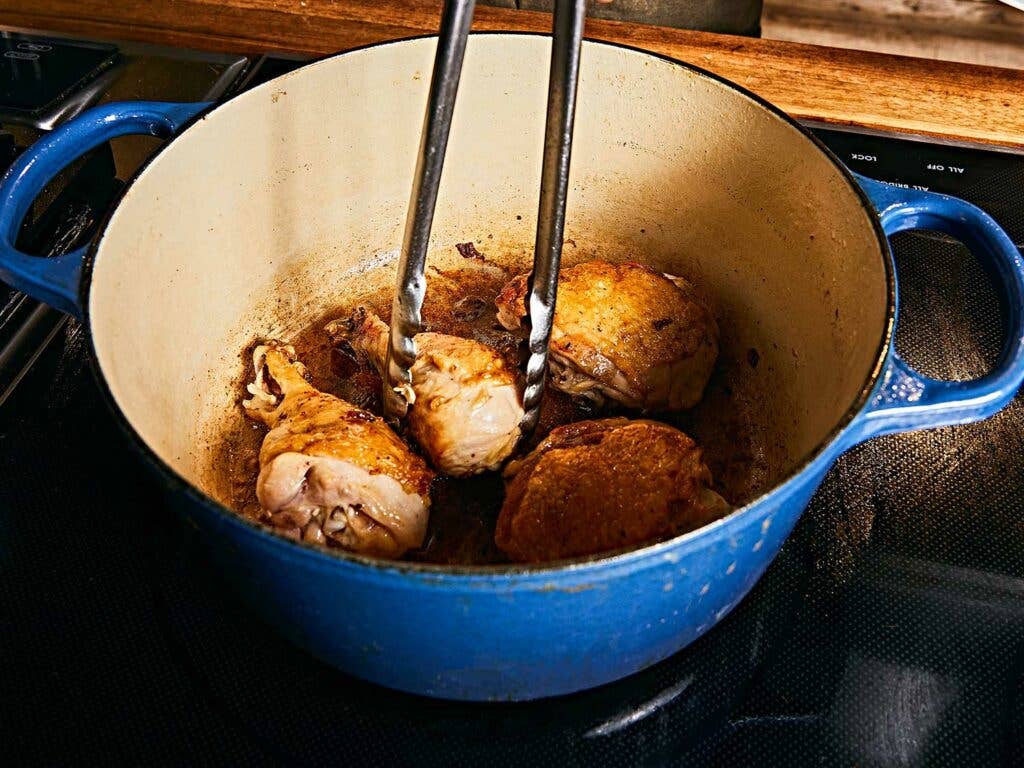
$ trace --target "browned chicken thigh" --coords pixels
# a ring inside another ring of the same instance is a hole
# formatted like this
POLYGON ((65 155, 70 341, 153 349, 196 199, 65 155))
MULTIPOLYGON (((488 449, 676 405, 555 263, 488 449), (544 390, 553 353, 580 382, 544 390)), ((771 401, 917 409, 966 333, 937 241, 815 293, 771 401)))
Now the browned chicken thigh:
POLYGON ((712 478, 698 446, 685 433, 657 421, 614 418, 571 423, 553 430, 531 453, 506 468, 506 497, 497 522, 495 542, 513 561, 542 562, 597 553, 659 541, 699 527, 724 515, 730 508, 727 502, 711 489, 712 478))
MULTIPOLYGON (((412 368, 412 391, 406 397, 412 403, 407 416, 410 432, 440 472, 459 478, 498 468, 514 450, 518 442, 523 411, 516 373, 493 348, 474 340, 443 334, 425 332, 416 335, 417 358, 412 368)), ((382 373, 385 367, 390 328, 376 315, 360 307, 350 318, 330 323, 326 329, 335 341, 346 340, 382 373)))
POLYGON ((272 524, 291 536, 320 544, 331 542, 352 551, 394 559, 423 543, 429 515, 429 487, 434 474, 381 419, 331 395, 319 391, 304 379, 304 367, 294 359, 294 349, 283 344, 267 343, 254 350, 255 381, 247 387, 252 397, 242 403, 247 414, 270 428, 260 450, 256 497, 270 516, 272 524))
MULTIPOLYGON (((718 354, 718 327, 712 314, 689 282, 682 278, 664 275, 640 264, 591 261, 560 271, 557 301, 549 349, 549 362, 552 386, 566 393, 586 397, 601 405, 606 397, 630 407, 654 410, 676 410, 690 408, 700 400, 718 354)), ((498 321, 509 330, 519 330, 526 313, 527 275, 519 275, 505 286, 496 300, 498 321)))

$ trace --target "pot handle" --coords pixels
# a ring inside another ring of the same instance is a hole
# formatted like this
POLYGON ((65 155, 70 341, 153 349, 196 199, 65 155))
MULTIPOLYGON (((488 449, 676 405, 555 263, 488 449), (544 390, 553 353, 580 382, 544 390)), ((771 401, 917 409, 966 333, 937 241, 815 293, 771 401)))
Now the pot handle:
POLYGON ((960 199, 944 195, 899 187, 854 175, 878 212, 886 236, 905 230, 928 229, 946 233, 965 244, 975 256, 986 259, 994 266, 1006 293, 1008 335, 994 370, 977 380, 958 382, 937 380, 920 374, 899 357, 892 341, 880 384, 871 400, 858 419, 856 438, 862 440, 875 436, 918 429, 970 423, 989 417, 1003 408, 1015 395, 1024 378, 1024 263, 1021 254, 1001 227, 984 211, 960 199))
POLYGON ((79 287, 82 265, 87 246, 50 258, 29 256, 17 250, 16 243, 22 222, 33 200, 53 178, 69 164, 93 148, 112 138, 132 134, 146 134, 161 137, 169 137, 211 105, 207 103, 140 102, 115 102, 91 108, 48 133, 23 152, 0 181, 0 280, 57 309, 80 318, 79 287))

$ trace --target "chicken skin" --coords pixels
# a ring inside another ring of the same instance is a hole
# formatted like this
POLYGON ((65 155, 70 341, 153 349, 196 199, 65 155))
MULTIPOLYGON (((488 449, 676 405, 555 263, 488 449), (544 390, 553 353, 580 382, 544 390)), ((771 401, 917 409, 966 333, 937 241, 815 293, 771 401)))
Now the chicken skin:
POLYGON ((555 429, 529 454, 506 468, 506 497, 497 521, 495 543, 515 562, 541 562, 588 555, 662 540, 705 525, 729 512, 729 504, 711 489, 711 472, 703 462, 701 449, 683 432, 656 421, 613 418, 572 423, 555 429))
MULTIPOLYGON (((586 397, 601 406, 607 397, 628 407, 650 410, 678 410, 690 408, 700 400, 718 354, 718 326, 709 308, 701 301, 692 285, 683 278, 665 275, 636 263, 616 264, 592 260, 560 271, 557 302, 549 348, 549 364, 552 386, 568 394, 586 397)), ((508 330, 520 330, 526 313, 527 275, 520 275, 507 284, 496 299, 498 321, 508 330)))
MULTIPOLYGON (((426 332, 415 335, 417 357, 412 369, 412 391, 409 396, 408 424, 411 433, 437 470, 450 476, 463 477, 498 468, 514 451, 519 439, 523 411, 516 373, 495 349, 474 340, 442 334, 426 332)), ((329 323, 326 330, 336 342, 344 340, 373 364, 382 375, 385 370, 390 328, 376 315, 360 307, 349 319, 329 323)))
POLYGON ((246 414, 270 428, 260 450, 257 498, 274 526, 292 537, 320 544, 332 543, 350 551, 393 559, 423 544, 429 515, 429 487, 434 474, 381 419, 334 396, 319 391, 304 379, 305 368, 297 361, 292 347, 275 343, 258 346, 254 352, 255 381, 247 386, 251 397, 242 403, 246 414))

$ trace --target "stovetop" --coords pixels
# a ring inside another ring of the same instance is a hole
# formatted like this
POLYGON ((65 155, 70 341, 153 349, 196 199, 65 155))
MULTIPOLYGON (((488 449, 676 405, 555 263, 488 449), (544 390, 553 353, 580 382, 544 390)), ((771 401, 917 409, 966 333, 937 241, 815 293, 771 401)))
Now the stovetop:
MULTIPOLYGON (((481 706, 433 701, 380 689, 330 669, 282 641, 230 596, 107 417, 88 369, 81 328, 15 293, 0 314, 0 492, 0 753, 17 764, 146 762, 165 764, 526 764, 963 766, 1024 764, 1024 411, 1021 398, 983 424, 875 439, 842 457, 777 559, 743 604, 696 644, 650 670, 598 690, 531 704, 481 706)), ((16 103, 0 110, 0 162, 7 164, 32 138, 93 102, 116 98, 221 99, 299 64, 292 56, 259 59, 90 42, 46 89, 7 83, 16 103), (36 90, 50 97, 45 105, 29 103, 36 90)), ((903 304, 896 346, 925 373, 952 378, 976 377, 994 364, 1003 334, 1001 300, 988 275, 959 244, 937 235, 910 232, 894 239, 903 304)), ((987 209, 1024 245, 1024 156, 814 127, 815 133, 855 170, 886 180, 959 194, 987 209)), ((56 254, 87 240, 119 187, 158 142, 131 138, 98 149, 61 179, 37 204, 20 242, 36 253, 56 254)), ((5 36, 6 52, 43 55, 68 42, 54 37, 5 36)))

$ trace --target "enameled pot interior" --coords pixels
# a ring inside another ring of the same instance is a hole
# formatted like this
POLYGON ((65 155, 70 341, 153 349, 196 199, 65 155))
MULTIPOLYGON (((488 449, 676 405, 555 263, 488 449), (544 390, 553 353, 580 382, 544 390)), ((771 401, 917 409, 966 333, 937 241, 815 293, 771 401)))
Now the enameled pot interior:
MULTIPOLYGON (((112 216, 95 254, 88 307, 97 361, 116 404, 139 436, 165 464, 198 489, 223 501, 212 466, 226 417, 238 419, 240 352, 257 337, 288 338, 324 312, 393 282, 436 41, 428 38, 365 48, 308 66, 244 94, 192 125, 139 175, 112 216)), ((760 486, 780 481, 809 457, 848 414, 872 376, 887 329, 889 292, 884 249, 863 201, 834 161, 794 126, 748 96, 706 75, 660 58, 620 47, 587 42, 583 55, 567 217, 565 263, 594 258, 643 261, 660 270, 690 277, 712 298, 723 333, 719 377, 728 396, 705 407, 721 411, 741 406, 766 428, 756 445, 768 473, 760 486)), ((434 226, 430 263, 443 271, 466 266, 452 246, 465 241, 485 242, 489 266, 525 272, 532 256, 541 160, 550 41, 543 36, 475 35, 469 41, 434 226)), ((725 419, 719 439, 730 440, 725 419)))

